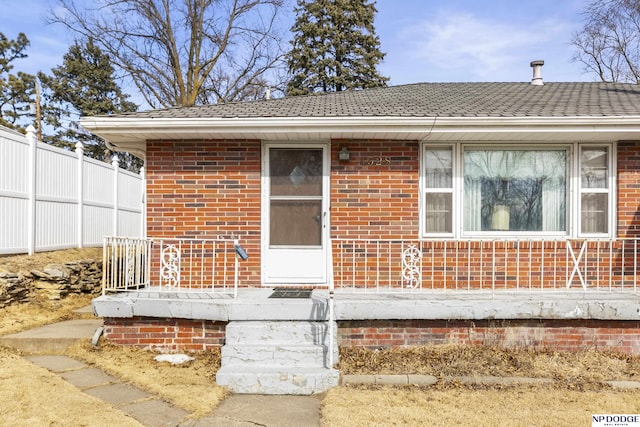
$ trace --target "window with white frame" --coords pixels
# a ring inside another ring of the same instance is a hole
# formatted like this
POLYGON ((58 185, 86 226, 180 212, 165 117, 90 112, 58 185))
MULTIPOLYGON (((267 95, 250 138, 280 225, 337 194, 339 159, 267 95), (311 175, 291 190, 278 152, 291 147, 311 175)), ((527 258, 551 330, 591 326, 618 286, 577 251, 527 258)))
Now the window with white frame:
POLYGON ((559 236, 608 235, 611 228, 611 146, 561 145, 551 147, 525 146, 516 148, 457 144, 453 145, 424 145, 422 164, 422 234, 427 237, 538 236, 559 236), (571 185, 578 185, 577 191, 571 191, 571 185))
POLYGON ((425 151, 424 163, 425 167, 424 183, 425 189, 425 212, 426 230, 432 234, 452 234, 453 228, 453 147, 428 147, 425 151))
POLYGON ((581 184, 580 193, 580 233, 585 235, 590 234, 601 234, 609 232, 610 179, 609 164, 609 155, 607 147, 582 147, 580 155, 581 184))

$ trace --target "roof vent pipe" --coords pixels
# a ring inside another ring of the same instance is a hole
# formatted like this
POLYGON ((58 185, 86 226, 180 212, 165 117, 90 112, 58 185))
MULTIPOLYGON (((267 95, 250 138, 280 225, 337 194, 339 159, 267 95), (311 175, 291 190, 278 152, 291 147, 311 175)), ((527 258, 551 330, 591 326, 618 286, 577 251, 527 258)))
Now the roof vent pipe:
POLYGON ((544 64, 544 60, 535 60, 530 63, 530 65, 533 69, 533 76, 531 81, 531 85, 544 85, 541 72, 541 69, 544 64))

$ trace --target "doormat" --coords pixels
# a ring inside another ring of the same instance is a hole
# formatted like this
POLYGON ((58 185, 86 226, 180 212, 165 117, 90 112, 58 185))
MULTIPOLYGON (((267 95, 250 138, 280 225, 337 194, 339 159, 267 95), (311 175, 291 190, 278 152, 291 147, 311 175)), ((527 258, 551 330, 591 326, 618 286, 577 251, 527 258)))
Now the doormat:
POLYGON ((275 288, 274 291, 268 298, 311 298, 312 289, 307 289, 285 288, 275 288))

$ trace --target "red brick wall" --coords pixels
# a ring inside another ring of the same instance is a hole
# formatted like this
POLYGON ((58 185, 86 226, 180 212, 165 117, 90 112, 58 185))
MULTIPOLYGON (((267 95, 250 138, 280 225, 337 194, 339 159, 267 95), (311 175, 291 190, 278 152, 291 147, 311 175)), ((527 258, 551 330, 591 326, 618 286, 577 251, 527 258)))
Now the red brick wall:
POLYGON ((118 318, 104 318, 104 333, 105 339, 113 344, 165 351, 205 351, 215 347, 223 346, 225 339, 225 322, 217 322, 201 320, 174 319, 164 318, 147 318, 135 317, 126 319, 118 318))
MULTIPOLYGON (((250 255, 250 259, 240 264, 241 286, 260 286, 261 168, 261 145, 259 141, 189 141, 149 142, 147 152, 147 181, 148 236, 156 238, 209 238, 238 236, 250 255)), ((419 143, 414 141, 333 140, 331 146, 331 238, 336 239, 396 239, 417 240, 419 231, 419 143), (349 150, 351 157, 347 162, 338 161, 338 153, 343 146, 349 150)), ((618 236, 623 237, 640 237, 640 142, 619 143, 617 157, 618 236)), ((517 276, 504 270, 496 276, 489 268, 481 269, 486 278, 462 274, 468 266, 490 262, 473 259, 461 260, 462 273, 453 264, 453 259, 460 259, 459 253, 448 255, 445 269, 444 252, 443 257, 428 260, 439 269, 433 274, 425 272, 431 279, 427 285, 439 288, 461 283, 474 288, 485 285, 496 278, 517 276), (454 270, 459 274, 455 277, 444 277, 454 270)), ((532 273, 523 270, 524 279, 516 281, 528 287, 531 277, 534 284, 553 267, 562 273, 573 266, 565 252, 564 257, 545 258, 543 266, 532 273)), ((389 263, 393 276, 391 286, 400 286, 398 278, 400 274, 396 251, 392 260, 376 259, 375 263, 389 263)), ((339 247, 335 241, 333 251, 336 271, 340 270, 337 261, 350 247, 339 247)), ((533 267, 538 251, 529 252, 521 249, 520 256, 530 257, 533 267)), ((617 273, 614 285, 627 280, 617 273)), ((615 268, 622 262, 617 258, 611 262, 615 268)), ((608 286, 608 278, 603 276, 600 281, 608 286)), ((372 251, 365 250, 367 263, 372 251)), ((616 257, 620 251, 617 247, 613 253, 616 257)), ((429 256, 434 253, 423 247, 429 256)), ((561 277, 556 282, 565 285, 561 277)), ((626 268, 625 275, 633 269, 626 268)))
POLYGON ((146 176, 147 182, 147 233, 150 238, 224 238, 237 237, 250 255, 249 259, 241 263, 239 272, 243 285, 260 285, 261 168, 261 150, 259 141, 183 141, 157 142, 152 141, 147 144, 146 176))
MULTIPOLYGON (((551 348, 561 351, 575 351, 586 349, 613 350, 628 354, 640 354, 640 321, 556 320, 488 320, 466 321, 426 320, 382 320, 378 321, 338 321, 339 347, 353 347, 382 348, 448 344, 499 346, 506 347, 551 348)), ((105 339, 114 344, 167 351, 204 351, 224 345, 225 335, 225 322, 219 322, 177 319, 135 317, 131 319, 105 318, 105 339)))
POLYGON ((617 176, 618 206, 618 237, 622 238, 629 237, 640 237, 640 141, 638 142, 622 142, 618 144, 617 162, 618 164, 617 176))
MULTIPOLYGON (((260 189, 261 150, 259 141, 169 141, 150 141, 147 146, 147 160, 146 164, 147 188, 148 234, 152 237, 212 237, 240 232, 241 238, 259 242, 260 230, 260 189)), ((332 238, 416 238, 418 234, 418 142, 334 140, 332 144, 331 190, 332 238), (338 162, 338 152, 343 146, 349 149, 352 158, 347 162, 338 162)), ((620 237, 640 236, 640 142, 621 142, 618 146, 618 232, 620 237)))
POLYGON ((436 344, 454 344, 538 348, 551 348, 562 351, 577 351, 583 349, 602 349, 618 351, 629 354, 640 354, 640 322, 636 321, 559 320, 501 320, 469 321, 409 320, 381 321, 352 321, 338 322, 339 347, 389 348, 436 344))
MULTIPOLYGON (((240 264, 241 286, 260 286, 261 168, 261 146, 259 141, 150 141, 147 145, 146 175, 147 179, 147 234, 154 238, 209 238, 238 236, 251 257, 240 264)), ((418 235, 418 142, 356 141, 333 141, 331 148, 331 213, 333 238, 366 238, 379 239, 402 238, 416 239, 418 235), (350 162, 338 162, 338 151, 345 145, 351 152, 350 162)), ((151 273, 155 275, 158 269, 155 265, 151 273)), ((201 269, 196 265, 193 271, 201 269)))
POLYGON ((331 193, 331 238, 408 239, 416 239, 418 235, 418 204, 419 190, 418 143, 414 141, 346 141, 334 140, 332 144, 331 193), (350 161, 340 163, 337 151, 346 146, 350 153, 350 161))

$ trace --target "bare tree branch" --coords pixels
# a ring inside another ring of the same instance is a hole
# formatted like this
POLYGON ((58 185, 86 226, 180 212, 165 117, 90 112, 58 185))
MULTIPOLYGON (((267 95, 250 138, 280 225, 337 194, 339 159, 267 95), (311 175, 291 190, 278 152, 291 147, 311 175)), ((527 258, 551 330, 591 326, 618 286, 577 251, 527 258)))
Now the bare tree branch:
POLYGON ((284 52, 281 35, 276 30, 274 23, 286 0, 94 0, 94 7, 85 7, 86 2, 78 0, 58 0, 58 9, 49 13, 49 21, 63 25, 83 38, 91 37, 100 48, 110 56, 114 65, 128 75, 147 103, 152 107, 190 106, 199 103, 223 102, 239 100, 245 96, 247 87, 258 84, 264 86, 270 72, 279 64, 284 52))
POLYGON ((588 5, 584 13, 585 23, 582 29, 573 35, 571 43, 577 50, 572 60, 582 63, 586 72, 595 73, 601 81, 624 82, 640 83, 640 0, 592 0, 588 5))

